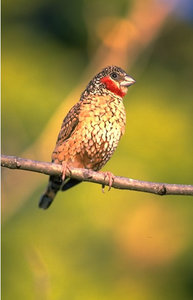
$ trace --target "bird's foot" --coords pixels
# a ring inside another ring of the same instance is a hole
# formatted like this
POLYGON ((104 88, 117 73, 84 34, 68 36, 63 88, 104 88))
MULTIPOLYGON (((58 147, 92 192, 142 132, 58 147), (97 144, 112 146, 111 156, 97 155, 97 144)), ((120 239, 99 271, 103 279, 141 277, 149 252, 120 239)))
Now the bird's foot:
POLYGON ((66 177, 66 172, 67 170, 70 174, 71 172, 70 168, 67 163, 68 162, 63 161, 62 164, 62 181, 64 181, 66 177))
MULTIPOLYGON (((104 179, 105 181, 107 176, 108 178, 108 183, 109 187, 108 190, 109 192, 111 188, 115 178, 114 174, 110 173, 112 172, 106 171, 108 172, 102 172, 104 175, 104 179)), ((102 191, 104 194, 104 189, 105 185, 102 185, 102 191)))

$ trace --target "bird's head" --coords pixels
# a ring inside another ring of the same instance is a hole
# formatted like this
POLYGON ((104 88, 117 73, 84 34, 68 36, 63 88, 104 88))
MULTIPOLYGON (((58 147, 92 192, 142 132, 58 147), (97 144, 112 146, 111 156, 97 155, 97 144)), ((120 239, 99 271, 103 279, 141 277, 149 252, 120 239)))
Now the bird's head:
POLYGON ((117 96, 121 97, 121 98, 125 96, 128 90, 128 87, 134 84, 135 80, 127 74, 124 70, 119 67, 115 66, 109 66, 105 68, 100 72, 92 79, 87 87, 86 91, 89 93, 94 91, 96 93, 103 93, 104 91, 113 93, 117 96))

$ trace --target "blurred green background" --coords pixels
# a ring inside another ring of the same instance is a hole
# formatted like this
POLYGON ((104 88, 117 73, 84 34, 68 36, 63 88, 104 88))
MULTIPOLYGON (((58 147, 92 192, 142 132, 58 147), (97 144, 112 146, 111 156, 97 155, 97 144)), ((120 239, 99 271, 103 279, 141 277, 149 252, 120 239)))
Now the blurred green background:
MULTIPOLYGON (((143 180, 187 184, 193 184, 193 8, 191 0, 102 1, 98 0, 45 1, 3 0, 2 5, 2 153, 40 160, 49 161, 61 123, 68 110, 78 99, 87 82, 103 67, 110 64, 116 64, 126 69, 138 82, 130 90, 124 101, 127 113, 127 125, 126 132, 111 160, 104 169, 119 175, 143 180)), ((83 183, 65 193, 60 193, 48 211, 42 211, 37 207, 40 196, 44 190, 48 180, 47 176, 28 172, 2 169, 2 299, 96 300, 119 299, 145 300, 156 299, 193 299, 193 198, 188 196, 158 196, 136 192, 113 190, 102 195, 100 186, 87 183, 83 183)))

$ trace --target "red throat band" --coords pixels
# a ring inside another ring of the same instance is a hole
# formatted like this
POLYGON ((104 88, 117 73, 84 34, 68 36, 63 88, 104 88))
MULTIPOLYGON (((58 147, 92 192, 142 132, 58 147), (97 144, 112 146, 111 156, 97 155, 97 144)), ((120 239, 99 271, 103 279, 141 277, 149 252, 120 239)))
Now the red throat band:
POLYGON ((104 85, 105 83, 105 85, 108 90, 121 97, 124 97, 126 93, 123 92, 116 84, 109 76, 108 76, 101 78, 100 82, 101 81, 104 85))

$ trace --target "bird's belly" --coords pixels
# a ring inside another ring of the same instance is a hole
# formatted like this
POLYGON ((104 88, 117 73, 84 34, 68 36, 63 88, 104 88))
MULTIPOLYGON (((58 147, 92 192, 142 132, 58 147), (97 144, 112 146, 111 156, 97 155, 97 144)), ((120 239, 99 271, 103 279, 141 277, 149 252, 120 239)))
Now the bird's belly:
POLYGON ((57 147, 57 153, 53 153, 52 157, 54 162, 58 163, 62 163, 62 161, 66 161, 70 166, 80 168, 86 168, 96 170, 98 170, 102 168, 110 158, 116 149, 119 141, 124 131, 125 121, 117 118, 112 118, 110 119, 106 117, 97 117, 93 118, 87 118, 87 120, 79 123, 78 127, 74 134, 64 142, 61 146, 57 147))
POLYGON ((80 155, 82 155, 85 169, 86 168, 97 170, 101 169, 110 158, 116 149, 121 136, 121 129, 120 125, 116 122, 114 124, 108 121, 104 122, 103 121, 95 124, 91 123, 89 127, 84 130, 83 137, 82 141, 80 145, 81 150, 80 155))

